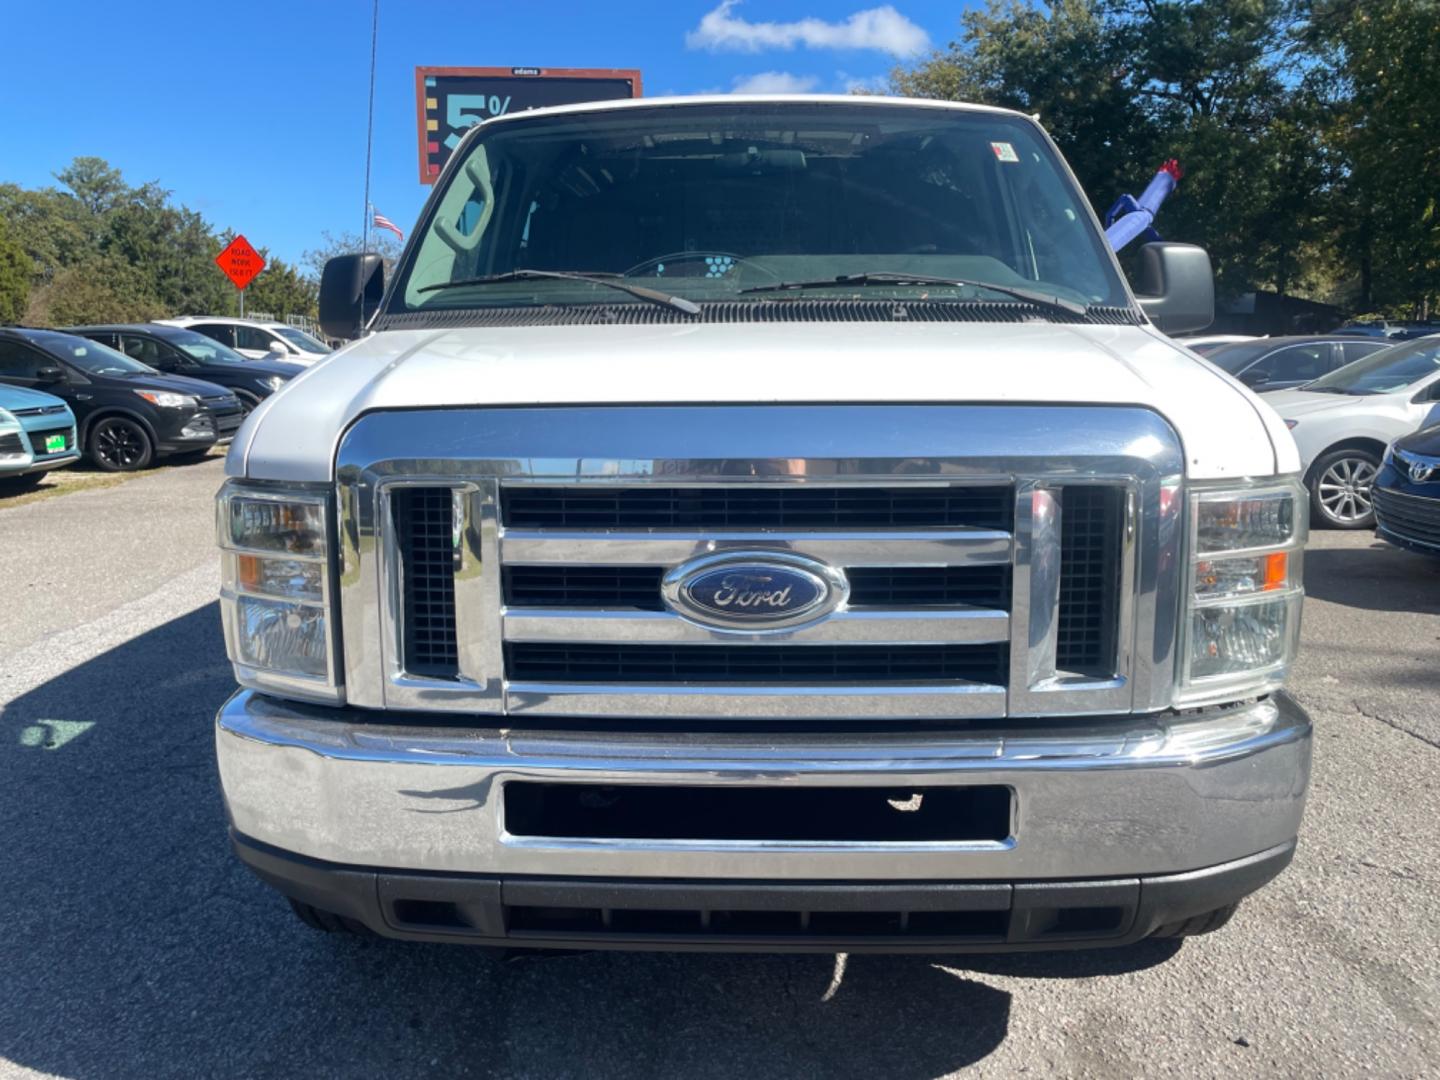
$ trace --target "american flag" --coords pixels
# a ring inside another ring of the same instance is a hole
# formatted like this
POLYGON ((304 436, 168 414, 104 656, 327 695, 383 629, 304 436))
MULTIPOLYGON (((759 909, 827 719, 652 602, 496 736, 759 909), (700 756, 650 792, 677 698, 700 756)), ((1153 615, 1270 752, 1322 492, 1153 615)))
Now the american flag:
POLYGON ((378 228, 386 229, 394 233, 402 243, 404 240, 404 235, 401 229, 387 218, 376 211, 373 216, 373 224, 378 228))

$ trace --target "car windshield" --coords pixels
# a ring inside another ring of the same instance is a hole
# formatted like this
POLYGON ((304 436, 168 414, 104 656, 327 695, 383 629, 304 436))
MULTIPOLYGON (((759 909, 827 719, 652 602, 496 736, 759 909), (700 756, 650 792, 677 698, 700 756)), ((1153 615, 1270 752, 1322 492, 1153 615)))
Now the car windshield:
POLYGON ((313 353, 328 353, 332 350, 321 342, 297 328, 286 326, 277 326, 270 328, 300 350, 313 353))
POLYGON ((218 342, 197 332, 178 328, 157 331, 158 335, 194 359, 205 364, 245 364, 249 362, 246 358, 218 342))
POLYGON ((1218 346, 1208 353, 1203 353, 1208 360, 1230 374, 1237 374, 1265 354, 1275 349, 1276 345, 1271 341, 1254 343, 1242 343, 1218 346))
POLYGON ((1306 391, 1363 395, 1381 394, 1402 391, 1440 370, 1440 336, 1380 350, 1370 356, 1347 365, 1305 386, 1306 391))
POLYGON ((1075 305, 1130 306, 1129 297, 1085 202, 1039 127, 1023 117, 985 111, 859 102, 659 106, 496 122, 468 144, 434 200, 403 263, 390 310, 407 312, 556 303, 637 303, 620 290, 572 280, 467 281, 522 271, 563 271, 624 277, 622 281, 693 301, 746 300, 761 304, 802 294, 765 288, 786 283, 823 282, 803 295, 813 298, 858 294, 856 282, 834 282, 841 275, 872 275, 863 295, 921 300, 1015 302, 1001 290, 902 280, 905 273, 1041 292, 1075 305))
POLYGON ((106 346, 85 338, 67 334, 46 332, 34 334, 35 341, 46 349, 89 374, 98 375, 157 374, 155 369, 106 346))

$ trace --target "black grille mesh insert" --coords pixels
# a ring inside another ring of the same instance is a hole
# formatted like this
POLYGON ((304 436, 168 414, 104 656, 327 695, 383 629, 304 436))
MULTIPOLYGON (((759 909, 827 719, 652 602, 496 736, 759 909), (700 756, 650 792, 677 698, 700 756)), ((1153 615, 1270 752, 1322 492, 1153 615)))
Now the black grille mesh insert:
MULTIPOLYGON (((505 603, 520 607, 627 608, 656 611, 664 609, 660 590, 665 568, 636 566, 546 566, 508 566, 505 571, 505 603)), ((971 606, 1008 611, 1010 602, 1010 569, 1008 565, 977 566, 856 568, 846 571, 851 584, 850 607, 886 607, 971 606)))
POLYGON ((397 489, 392 496, 391 505, 401 564, 403 622, 401 633, 405 670, 413 674, 438 678, 454 678, 458 673, 454 581, 456 557, 451 488, 411 487, 397 489))
POLYGON ((1440 498, 1429 498, 1393 492, 1376 486, 1372 491, 1373 504, 1379 525, 1403 537, 1434 545, 1440 545, 1440 498))
POLYGON ((805 528, 970 527, 1010 530, 1014 503, 1009 486, 958 487, 704 487, 564 487, 530 486, 504 490, 502 512, 506 526, 524 528, 805 528))
POLYGON ((507 605, 522 607, 607 608, 620 607, 655 611, 664 610, 660 592, 664 568, 643 566, 509 566, 504 570, 504 594, 507 605))
POLYGON ((1116 623, 1120 562, 1120 537, 1124 489, 1100 485, 1073 485, 1062 488, 1060 589, 1056 660, 1058 669, 1103 678, 1114 674, 1116 662, 1116 623))
POLYGON ((1003 685, 1008 655, 1007 644, 920 646, 845 645, 841 646, 801 645, 766 646, 577 644, 555 643, 507 643, 507 671, 512 679, 537 682, 682 684, 687 683, 896 683, 957 680, 1003 685))
POLYGON ((850 605, 854 607, 945 607, 970 606, 1008 611, 1010 607, 1010 567, 1006 565, 984 565, 980 566, 851 568, 845 572, 850 583, 850 605))
POLYGON ((18 454, 26 452, 19 434, 14 432, 0 435, 0 454, 18 454))

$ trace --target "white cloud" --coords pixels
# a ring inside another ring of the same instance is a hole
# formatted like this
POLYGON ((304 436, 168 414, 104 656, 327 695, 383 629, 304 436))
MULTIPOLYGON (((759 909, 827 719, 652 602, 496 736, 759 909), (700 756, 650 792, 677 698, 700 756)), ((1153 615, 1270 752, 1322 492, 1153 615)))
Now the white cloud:
POLYGON ((767 49, 791 50, 798 46, 814 49, 848 49, 881 51, 897 57, 913 56, 929 49, 930 42, 926 32, 889 5, 863 10, 842 21, 830 22, 817 18, 806 18, 790 22, 752 22, 732 14, 741 0, 724 0, 702 18, 698 26, 687 34, 686 43, 688 48, 755 53, 767 49))
POLYGON ((815 76, 804 76, 782 71, 769 71, 746 76, 740 76, 735 79, 730 92, 734 94, 801 94, 813 91, 820 81, 815 76))
POLYGON ((843 71, 836 72, 836 78, 842 91, 847 94, 863 93, 870 94, 883 94, 889 89, 889 78, 884 75, 878 75, 866 77, 851 75, 843 71))

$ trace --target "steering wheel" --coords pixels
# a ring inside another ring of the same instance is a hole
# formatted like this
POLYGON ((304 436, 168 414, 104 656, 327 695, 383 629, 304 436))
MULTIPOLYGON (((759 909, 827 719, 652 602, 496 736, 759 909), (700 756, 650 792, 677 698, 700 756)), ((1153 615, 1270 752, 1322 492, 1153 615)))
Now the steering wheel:
POLYGON ((709 250, 678 251, 646 260, 631 267, 623 272, 623 277, 680 278, 722 280, 738 277, 745 271, 757 272, 775 281, 781 280, 779 274, 736 253, 709 250))

